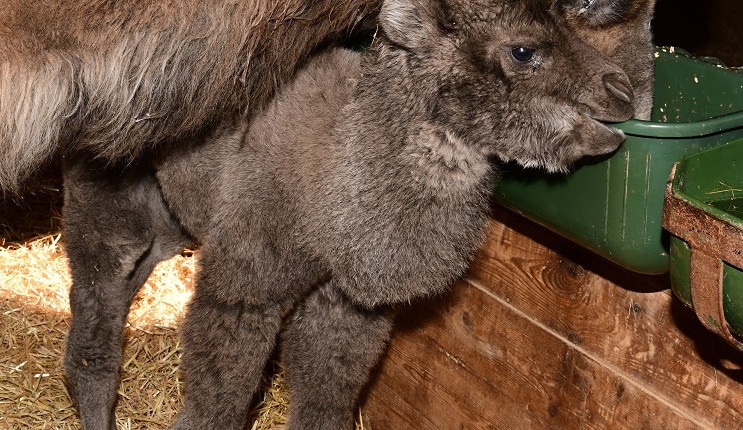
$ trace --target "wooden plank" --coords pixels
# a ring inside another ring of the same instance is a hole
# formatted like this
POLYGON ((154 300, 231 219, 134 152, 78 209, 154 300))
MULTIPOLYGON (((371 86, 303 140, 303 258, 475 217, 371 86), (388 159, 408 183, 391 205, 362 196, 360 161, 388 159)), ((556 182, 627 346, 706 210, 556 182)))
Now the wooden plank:
POLYGON ((597 430, 648 429, 700 429, 707 428, 669 406, 587 355, 569 341, 542 327, 504 301, 469 284, 461 284, 443 300, 424 303, 405 311, 387 354, 370 389, 364 407, 365 421, 373 429, 499 429, 508 430, 531 429, 593 429, 597 430))
POLYGON ((493 295, 503 300, 607 366, 617 369, 628 378, 711 428, 720 429, 743 429, 743 355, 702 328, 692 313, 670 295, 666 277, 639 276, 624 271, 539 228, 508 212, 498 211, 487 242, 469 274, 472 280, 493 295))

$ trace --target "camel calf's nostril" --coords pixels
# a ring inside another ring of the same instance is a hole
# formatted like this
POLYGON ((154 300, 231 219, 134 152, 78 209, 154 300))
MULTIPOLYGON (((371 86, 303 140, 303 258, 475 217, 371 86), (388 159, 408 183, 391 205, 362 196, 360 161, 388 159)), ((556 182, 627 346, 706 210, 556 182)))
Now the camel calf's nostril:
POLYGON ((633 99, 633 92, 630 84, 626 76, 615 73, 603 75, 603 80, 604 84, 610 93, 628 103, 632 103, 633 99))

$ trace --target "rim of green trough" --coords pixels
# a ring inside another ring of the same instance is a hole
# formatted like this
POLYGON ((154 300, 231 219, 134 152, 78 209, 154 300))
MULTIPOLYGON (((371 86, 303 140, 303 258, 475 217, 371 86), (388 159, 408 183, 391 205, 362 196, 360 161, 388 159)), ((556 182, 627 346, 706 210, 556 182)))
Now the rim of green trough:
POLYGON ((679 123, 659 123, 636 120, 630 120, 625 122, 612 124, 612 126, 623 131, 627 135, 652 137, 687 138, 705 136, 736 128, 740 128, 743 123, 743 111, 719 117, 697 122, 679 123))

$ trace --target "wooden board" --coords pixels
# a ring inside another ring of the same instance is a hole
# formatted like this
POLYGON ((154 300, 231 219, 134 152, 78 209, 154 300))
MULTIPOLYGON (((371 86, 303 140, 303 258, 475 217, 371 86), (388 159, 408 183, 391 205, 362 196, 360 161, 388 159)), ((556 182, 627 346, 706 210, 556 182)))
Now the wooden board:
POLYGON ((668 291, 666 277, 649 277, 630 274, 507 212, 497 211, 488 240, 467 278, 447 297, 402 310, 396 335, 368 393, 363 409, 366 423, 375 429, 743 429, 743 355, 707 333, 668 291))

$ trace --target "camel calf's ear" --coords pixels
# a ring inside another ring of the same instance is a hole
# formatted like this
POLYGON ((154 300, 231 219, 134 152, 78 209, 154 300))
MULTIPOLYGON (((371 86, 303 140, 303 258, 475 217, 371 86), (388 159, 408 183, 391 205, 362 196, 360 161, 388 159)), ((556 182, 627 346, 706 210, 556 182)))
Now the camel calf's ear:
POLYGON ((426 12, 417 0, 388 0, 383 3, 380 13, 379 21, 382 28, 391 42, 406 49, 413 50, 422 47, 426 40, 430 38, 435 30, 432 24, 430 17, 426 16, 426 12))

